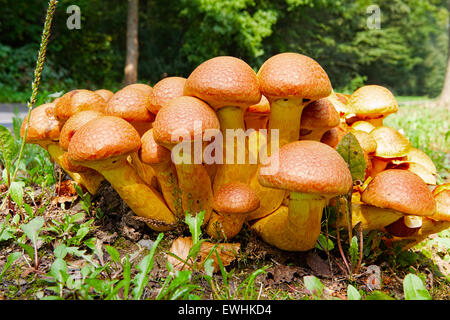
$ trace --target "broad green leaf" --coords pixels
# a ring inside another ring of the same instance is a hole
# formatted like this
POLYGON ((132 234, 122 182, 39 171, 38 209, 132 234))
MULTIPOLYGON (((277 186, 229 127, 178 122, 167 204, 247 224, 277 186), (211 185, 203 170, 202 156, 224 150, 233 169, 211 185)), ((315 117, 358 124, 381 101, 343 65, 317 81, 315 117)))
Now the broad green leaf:
POLYGON ((9 226, 8 223, 4 222, 6 223, 0 223, 0 242, 2 241, 6 241, 13 238, 14 236, 14 229, 9 226))
POLYGON ((341 140, 336 148, 336 150, 343 158, 346 162, 348 166, 352 176, 353 181, 364 181, 365 175, 366 166, 366 162, 364 158, 364 153, 358 141, 355 136, 351 133, 347 133, 341 140))
POLYGON ((355 236, 353 236, 351 242, 349 250, 349 252, 351 263, 354 267, 355 266, 358 260, 359 256, 359 251, 358 238, 355 236))
POLYGON ((330 251, 334 249, 334 244, 331 239, 327 238, 325 235, 321 234, 319 234, 319 236, 315 246, 315 248, 320 249, 318 250, 330 251))
POLYGON ((0 274, 0 281, 1 281, 3 276, 10 267, 14 261, 18 259, 21 255, 21 253, 19 252, 15 252, 9 255, 8 256, 6 262, 4 265, 2 272, 0 274))
POLYGON ((120 255, 118 251, 114 247, 107 245, 105 247, 106 250, 109 254, 112 260, 113 261, 119 264, 121 264, 120 257, 120 255))
POLYGON ((431 296, 425 286, 421 279, 417 276, 411 273, 410 273, 403 279, 403 288, 404 292, 405 300, 432 300, 431 296))
POLYGON ((28 223, 21 226, 22 229, 27 236, 32 242, 34 247, 36 246, 36 242, 37 242, 40 231, 42 228, 44 224, 44 218, 42 217, 37 217, 33 219, 28 223))
POLYGON ((189 227, 190 232, 192 237, 193 245, 194 245, 199 242, 201 234, 201 227, 203 223, 205 212, 206 211, 202 211, 194 215, 190 215, 187 211, 186 213, 185 222, 189 227))
POLYGON ((61 283, 65 283, 68 278, 67 264, 64 260, 60 258, 56 258, 52 265, 50 269, 50 274, 57 282, 61 283))
POLYGON ((65 244, 62 244, 58 245, 54 250, 54 254, 56 258, 59 258, 64 259, 68 252, 67 250, 67 246, 65 244))
POLYGON ((313 295, 320 298, 323 292, 324 286, 318 278, 314 276, 304 276, 303 279, 304 284, 306 289, 313 295))
POLYGON ((348 285, 347 290, 347 296, 348 300, 361 300, 361 296, 359 292, 354 286, 350 285, 348 285))
POLYGON ((21 208, 23 203, 24 191, 23 189, 25 184, 21 181, 15 181, 11 183, 10 188, 10 194, 13 201, 17 204, 19 208, 21 208))
POLYGON ((365 297, 365 300, 395 300, 395 299, 380 291, 376 290, 377 291, 374 291, 369 295, 365 297))

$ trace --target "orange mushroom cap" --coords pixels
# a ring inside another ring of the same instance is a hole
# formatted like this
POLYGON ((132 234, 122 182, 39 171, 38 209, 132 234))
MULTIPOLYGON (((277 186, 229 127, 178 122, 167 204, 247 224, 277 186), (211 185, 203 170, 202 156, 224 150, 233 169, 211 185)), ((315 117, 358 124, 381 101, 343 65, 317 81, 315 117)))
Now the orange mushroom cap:
POLYGON ((103 115, 103 113, 97 111, 91 110, 82 111, 74 115, 66 121, 61 130, 60 139, 59 143, 63 150, 67 150, 72 137, 78 129, 88 122, 103 115))
POLYGON ((338 126, 340 122, 339 114, 336 110, 331 102, 327 98, 323 98, 309 103, 303 110, 301 120, 301 128, 307 129, 322 128, 332 128, 338 126))
POLYGON ((73 91, 68 92, 58 99, 55 105, 55 117, 60 121, 64 122, 76 113, 81 111, 88 110, 93 110, 101 112, 105 112, 106 102, 99 94, 92 91, 84 89, 71 90, 73 91))
POLYGON ((176 97, 183 96, 183 92, 186 81, 186 78, 180 77, 168 77, 161 80, 154 85, 152 92, 150 95, 150 102, 148 106, 149 110, 156 115, 160 109, 172 99, 176 97))
POLYGON ((141 161, 146 164, 156 164, 169 161, 171 160, 171 152, 166 148, 156 143, 154 139, 153 131, 154 129, 152 128, 145 133, 141 138, 142 145, 140 151, 139 149, 140 157, 141 161))
POLYGON ((236 182, 232 182, 223 185, 216 193, 214 197, 214 201, 213 208, 220 213, 237 214, 241 214, 248 213, 257 209, 260 205, 260 201, 258 197, 251 187, 247 184, 236 182))
POLYGON ((131 124, 121 118, 110 116, 103 116, 90 121, 77 130, 70 141, 68 149, 69 159, 79 162, 101 160, 117 156, 126 155, 138 151, 141 145, 140 137, 138 133, 131 124))
POLYGON ((174 145, 181 141, 181 136, 188 137, 192 140, 203 137, 195 137, 196 124, 199 123, 202 135, 208 129, 220 129, 220 124, 215 112, 208 104, 196 98, 188 96, 181 96, 173 99, 159 111, 153 124, 153 133, 155 141, 160 144, 167 145, 174 145))
POLYGON ((145 91, 137 88, 133 85, 130 85, 116 92, 112 98, 108 102, 105 110, 105 114, 122 118, 130 122, 136 121, 143 122, 150 122, 154 121, 155 115, 149 111, 150 95, 145 91))
POLYGON ((281 53, 271 57, 265 61, 259 70, 257 76, 260 82, 261 93, 267 97, 271 101, 278 99, 294 97, 313 100, 317 100, 329 96, 333 90, 328 76, 322 67, 313 59, 304 55, 296 53, 281 53))
POLYGON ((409 171, 396 169, 390 169, 378 173, 368 185, 361 196, 361 200, 366 203, 377 207, 395 210, 409 215, 426 216, 430 216, 435 212, 436 204, 432 194, 428 187, 419 176, 409 171))
POLYGON ((105 101, 105 102, 109 102, 107 101, 115 94, 111 91, 106 89, 100 89, 95 91, 93 91, 102 97, 105 101))
POLYGON ((352 177, 347 165, 343 158, 334 149, 327 145, 316 141, 306 140, 289 143, 280 148, 279 153, 271 156, 267 164, 262 165, 261 169, 274 165, 274 161, 278 158, 278 169, 275 173, 269 174, 262 174, 262 171, 259 172, 258 179, 263 186, 280 189, 284 189, 296 192, 326 195, 336 195, 348 193, 352 186, 352 177))
POLYGON ((193 96, 205 101, 216 110, 220 108, 229 106, 240 107, 245 110, 247 107, 260 101, 261 97, 258 80, 254 71, 248 64, 239 58, 227 56, 220 56, 208 60, 199 65, 190 75, 187 80, 184 90, 184 95, 193 96))
MULTIPOLYGON (((28 143, 32 143, 42 141, 58 141, 60 136, 61 125, 59 121, 55 118, 54 113, 55 106, 54 103, 47 103, 39 106, 33 109, 30 114, 29 127, 27 132, 26 141, 28 143)), ((28 117, 25 117, 21 127, 20 133, 22 138, 24 137, 25 131, 26 126, 28 121, 28 117)))

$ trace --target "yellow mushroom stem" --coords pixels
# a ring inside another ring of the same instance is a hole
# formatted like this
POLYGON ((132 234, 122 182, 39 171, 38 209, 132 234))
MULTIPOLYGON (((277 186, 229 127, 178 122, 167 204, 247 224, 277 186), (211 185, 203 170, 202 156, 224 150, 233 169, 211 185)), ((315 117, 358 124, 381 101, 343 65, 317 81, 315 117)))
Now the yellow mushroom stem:
POLYGON ((174 215, 166 205, 161 195, 153 188, 147 185, 139 176, 134 168, 129 163, 126 157, 120 156, 104 160, 85 162, 72 161, 76 164, 86 166, 100 172, 116 191, 123 200, 135 214, 146 219, 145 221, 150 228, 159 231, 164 231, 172 229, 175 225, 176 219, 174 215))
POLYGON ((132 166, 134 167, 137 173, 144 182, 148 185, 154 188, 157 188, 157 183, 156 179, 155 172, 152 167, 146 164, 142 163, 142 162, 137 154, 138 153, 132 153, 130 156, 132 166))
POLYGON ((213 187, 213 191, 216 192, 225 184, 232 182, 240 182, 249 184, 252 176, 251 166, 247 161, 248 155, 247 142, 248 140, 246 136, 244 139, 236 138, 234 134, 239 132, 235 131, 241 129, 243 134, 245 134, 244 112, 242 108, 238 107, 229 106, 227 107, 223 107, 217 110, 216 113, 219 120, 223 137, 223 144, 224 154, 223 164, 219 165, 214 178, 213 187), (233 138, 231 143, 233 147, 233 159, 229 159, 232 161, 227 161, 227 151, 229 148, 227 141, 231 141, 233 138), (239 152, 244 152, 244 163, 239 163, 239 152), (233 136, 229 136, 227 130, 233 130, 233 136))
POLYGON ((185 159, 186 155, 184 153, 182 148, 177 155, 172 153, 172 159, 174 163, 178 180, 178 186, 181 191, 181 197, 182 209, 184 213, 188 212, 189 214, 194 215, 204 210, 205 212, 203 225, 209 221, 213 208, 213 194, 211 180, 208 172, 202 163, 195 163, 195 152, 191 152, 194 148, 194 143, 191 143, 190 159, 185 159))
POLYGON ((281 189, 276 189, 263 186, 258 182, 258 172, 261 164, 260 152, 261 148, 267 148, 267 137, 263 135, 257 130, 249 135, 249 154, 252 154, 258 164, 252 167, 253 173, 250 182, 250 186, 255 192, 260 200, 260 207, 247 215, 247 220, 255 220, 263 217, 275 211, 282 204, 286 191, 281 189))
POLYGON ((236 236, 240 231, 246 219, 246 214, 237 214, 219 213, 213 212, 211 216, 210 220, 206 228, 206 232, 211 238, 216 239, 230 239, 236 236))
MULTIPOLYGON (((362 229, 367 231, 374 230, 382 230, 386 226, 396 221, 405 215, 394 210, 381 208, 361 203, 352 203, 352 229, 360 222, 362 229)), ((348 229, 348 225, 345 214, 340 214, 337 222, 337 226, 342 228, 348 229)), ((339 210, 346 210, 343 206, 339 210)))
POLYGON ((307 103, 304 102, 303 99, 293 98, 288 98, 284 99, 280 99, 274 100, 271 104, 271 110, 269 120, 269 129, 279 129, 279 146, 281 147, 290 142, 299 140, 301 117, 303 110, 307 103))
POLYGON ((169 161, 156 164, 151 164, 152 169, 153 168, 163 196, 168 206, 173 213, 180 219, 184 219, 184 214, 182 206, 182 199, 181 190, 178 183, 177 173, 174 165, 169 161))
POLYGON ((245 125, 247 130, 250 129, 258 130, 261 129, 266 129, 267 127, 268 122, 269 118, 268 114, 248 113, 247 112, 244 116, 245 125))
POLYGON ((46 144, 46 148, 51 158, 56 163, 72 178, 72 180, 82 187, 86 188, 86 189, 90 194, 95 195, 97 192, 104 178, 102 175, 95 171, 78 173, 70 171, 63 165, 63 159, 65 151, 61 147, 58 143, 49 143, 51 144, 46 144))
POLYGON ((418 231, 412 236, 408 237, 394 237, 391 239, 384 239, 388 243, 394 243, 399 241, 403 241, 406 243, 402 245, 402 250, 407 250, 413 247, 424 240, 429 236, 440 232, 449 228, 450 228, 450 221, 437 221, 424 217, 422 220, 422 225, 418 231))
POLYGON ((295 192, 290 192, 289 207, 282 206, 273 213, 255 222, 252 227, 261 237, 266 242, 282 250, 291 251, 306 251, 312 249, 315 245, 321 230, 321 224, 322 212, 328 201, 326 197, 315 194, 307 194, 295 192))

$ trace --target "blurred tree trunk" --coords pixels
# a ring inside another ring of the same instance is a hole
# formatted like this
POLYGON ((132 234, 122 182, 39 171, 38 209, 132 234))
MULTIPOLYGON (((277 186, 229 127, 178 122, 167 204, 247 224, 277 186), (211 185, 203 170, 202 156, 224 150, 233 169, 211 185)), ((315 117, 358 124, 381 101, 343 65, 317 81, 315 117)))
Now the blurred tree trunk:
POLYGON ((138 12, 139 0, 128 0, 127 32, 126 55, 126 60, 124 72, 124 82, 126 85, 138 82, 137 81, 138 75, 138 60, 139 52, 138 29, 138 12))
MULTIPOLYGON (((448 54, 447 67, 445 79, 444 84, 438 103, 440 105, 446 105, 450 110, 450 26, 449 28, 450 23, 447 24, 448 32, 448 54)), ((447 1, 447 7, 450 14, 450 0, 447 1)))

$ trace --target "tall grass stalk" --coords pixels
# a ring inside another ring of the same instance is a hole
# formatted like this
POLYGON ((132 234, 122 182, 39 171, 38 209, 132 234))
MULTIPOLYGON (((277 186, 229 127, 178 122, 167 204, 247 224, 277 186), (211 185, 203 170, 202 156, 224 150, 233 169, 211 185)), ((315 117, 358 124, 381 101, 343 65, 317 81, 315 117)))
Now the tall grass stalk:
MULTIPOLYGON (((30 99, 27 104, 28 111, 27 120, 24 133, 21 144, 20 149, 15 168, 14 172, 10 180, 9 186, 14 182, 18 173, 22 157, 29 126, 31 112, 36 102, 37 97, 41 79, 42 72, 45 64, 47 48, 48 43, 51 32, 51 26, 52 22, 58 2, 57 0, 50 0, 48 7, 41 40, 40 47, 36 64, 34 75, 34 79, 32 85, 32 93, 30 99)), ((3 210, 6 203, 10 196, 11 188, 9 187, 8 191, 0 209, 3 210)))

